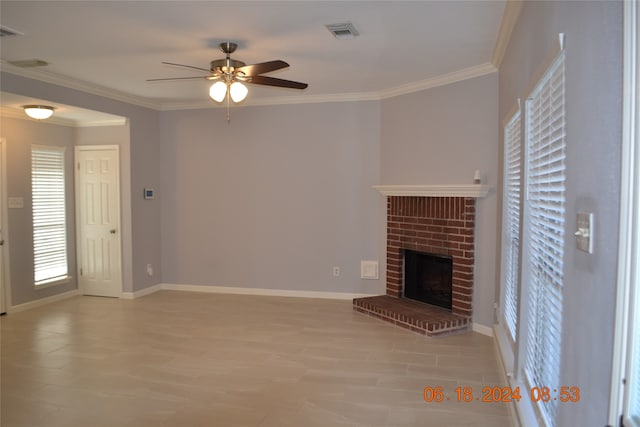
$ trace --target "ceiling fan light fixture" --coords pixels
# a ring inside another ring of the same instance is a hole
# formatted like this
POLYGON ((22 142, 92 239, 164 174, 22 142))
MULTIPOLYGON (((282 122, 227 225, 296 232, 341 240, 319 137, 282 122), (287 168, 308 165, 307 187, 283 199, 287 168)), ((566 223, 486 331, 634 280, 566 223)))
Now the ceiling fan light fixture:
POLYGON ((248 90, 246 86, 240 82, 236 81, 231 84, 229 90, 231 98, 233 102, 238 103, 244 100, 248 94, 248 90))
POLYGON ((247 65, 243 61, 234 60, 229 56, 237 49, 237 44, 230 42, 220 43, 220 48, 227 58, 210 61, 208 69, 194 66, 168 62, 161 62, 166 65, 177 66, 206 73, 208 75, 200 76, 147 79, 147 81, 193 80, 204 79, 208 81, 216 81, 209 87, 209 95, 216 103, 223 103, 226 99, 227 113, 227 122, 231 121, 229 111, 231 103, 239 103, 245 100, 248 94, 248 89, 244 83, 294 89, 306 89, 309 84, 294 81, 264 76, 262 75, 289 67, 288 63, 282 60, 275 60, 247 65))
POLYGON ((219 103, 223 102, 226 96, 227 92, 227 84, 221 81, 215 83, 210 87, 209 96, 215 101, 219 103))
POLYGON ((41 105, 24 105, 23 107, 25 114, 34 119, 38 120, 42 120, 50 118, 53 114, 55 108, 51 106, 41 105))

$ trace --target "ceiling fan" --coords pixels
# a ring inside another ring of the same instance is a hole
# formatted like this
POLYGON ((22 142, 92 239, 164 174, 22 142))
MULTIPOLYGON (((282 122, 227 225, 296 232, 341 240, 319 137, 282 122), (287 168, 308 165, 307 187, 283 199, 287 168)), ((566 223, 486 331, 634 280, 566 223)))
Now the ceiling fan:
POLYGON ((308 84, 294 81, 265 76, 263 74, 289 67, 287 62, 280 60, 275 60, 249 65, 239 60, 231 59, 231 54, 239 47, 236 43, 224 42, 219 45, 220 50, 226 54, 226 58, 211 61, 209 69, 188 65, 166 62, 162 62, 162 64, 186 68, 204 72, 209 74, 202 76, 148 79, 147 82, 162 81, 191 80, 203 79, 217 82, 210 87, 210 96, 217 102, 223 102, 226 97, 228 106, 230 98, 233 102, 240 102, 245 99, 248 91, 243 83, 271 86, 295 89, 307 89, 308 84))

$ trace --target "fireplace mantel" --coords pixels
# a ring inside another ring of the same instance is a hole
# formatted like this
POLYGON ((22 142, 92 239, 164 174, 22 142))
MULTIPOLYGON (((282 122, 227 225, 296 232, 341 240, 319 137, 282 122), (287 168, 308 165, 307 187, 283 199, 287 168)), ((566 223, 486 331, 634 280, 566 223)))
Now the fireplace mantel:
POLYGON ((385 196, 403 196, 436 197, 465 197, 482 198, 486 197, 492 187, 487 185, 473 184, 468 185, 377 185, 372 187, 385 196))

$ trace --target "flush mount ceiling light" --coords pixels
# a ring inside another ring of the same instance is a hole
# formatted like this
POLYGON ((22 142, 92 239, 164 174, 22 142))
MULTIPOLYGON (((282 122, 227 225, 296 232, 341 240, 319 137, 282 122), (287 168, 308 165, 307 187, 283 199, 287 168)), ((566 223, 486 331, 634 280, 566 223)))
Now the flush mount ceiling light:
POLYGON ((50 118, 53 114, 55 108, 51 106, 39 105, 24 105, 23 108, 25 113, 30 117, 37 120, 42 120, 50 118))

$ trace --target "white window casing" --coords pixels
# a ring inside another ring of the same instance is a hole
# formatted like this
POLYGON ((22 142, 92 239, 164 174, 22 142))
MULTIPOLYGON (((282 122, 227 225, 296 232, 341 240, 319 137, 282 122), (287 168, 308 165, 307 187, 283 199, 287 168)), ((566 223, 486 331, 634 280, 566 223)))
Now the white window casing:
POLYGON ((610 400, 609 425, 616 426, 621 424, 627 427, 640 427, 640 192, 640 122, 638 116, 640 109, 640 56, 638 50, 640 43, 640 8, 637 2, 624 2, 624 21, 623 30, 624 38, 623 91, 625 95, 623 99, 620 217, 618 263, 618 276, 615 317, 614 351, 610 400))
MULTIPOLYGON (((523 302, 525 315, 521 320, 524 324, 520 331, 526 335, 523 360, 524 378, 530 387, 559 387, 562 333, 562 302, 565 214, 565 153, 566 149, 565 126, 564 55, 562 51, 535 87, 525 104, 525 188, 523 245, 526 249, 523 258, 523 302)), ((558 400, 537 403, 537 410, 548 427, 556 426, 558 400)))
POLYGON ((34 283, 36 287, 50 284, 65 280, 68 276, 67 232, 65 174, 65 149, 61 147, 52 147, 32 146, 32 208, 33 230, 34 274, 34 283))
POLYGON ((501 286, 502 298, 502 320, 513 344, 517 339, 517 331, 520 269, 519 264, 520 230, 521 208, 520 204, 521 188, 521 114, 519 109, 504 127, 504 164, 503 197, 502 246, 501 286))

